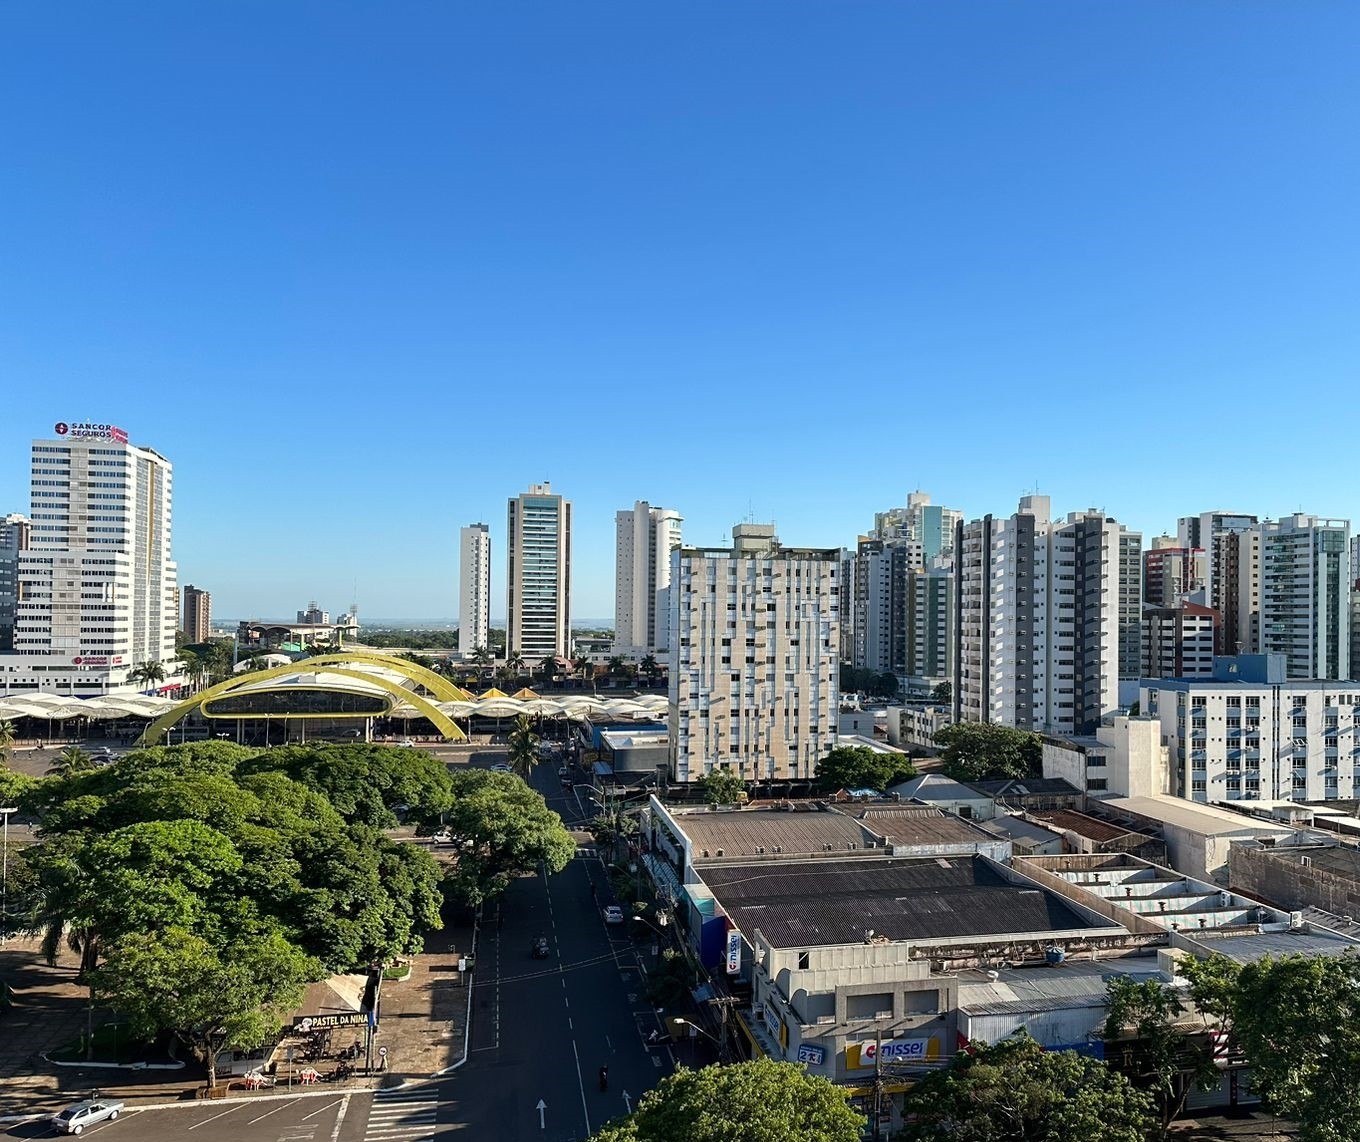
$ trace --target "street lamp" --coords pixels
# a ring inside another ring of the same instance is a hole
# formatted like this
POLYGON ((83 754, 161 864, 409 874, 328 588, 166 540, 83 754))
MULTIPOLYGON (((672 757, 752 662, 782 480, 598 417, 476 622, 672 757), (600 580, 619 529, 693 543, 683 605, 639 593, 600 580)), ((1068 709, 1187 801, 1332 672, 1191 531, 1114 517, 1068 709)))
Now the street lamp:
POLYGON ((3 856, 0 860, 0 947, 7 944, 9 920, 7 893, 8 831, 10 817, 16 810, 16 806, 0 807, 0 815, 3 819, 3 856))

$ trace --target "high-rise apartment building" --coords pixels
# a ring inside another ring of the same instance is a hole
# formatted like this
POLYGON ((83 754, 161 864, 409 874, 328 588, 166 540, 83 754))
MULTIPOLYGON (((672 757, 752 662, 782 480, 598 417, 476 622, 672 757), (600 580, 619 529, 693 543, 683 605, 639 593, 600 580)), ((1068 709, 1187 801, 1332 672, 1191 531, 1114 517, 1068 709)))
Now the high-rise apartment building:
POLYGON ((818 761, 835 745, 839 712, 838 645, 840 550, 784 548, 771 525, 741 524, 733 529, 733 548, 680 548, 673 550, 670 602, 669 744, 671 776, 678 781, 697 781, 717 766, 749 780, 812 777, 818 761))
POLYGON ((463 659, 469 659, 480 648, 489 648, 489 602, 491 583, 491 550, 488 524, 475 523, 460 528, 460 567, 458 649, 463 659))
POLYGON ((1064 522, 1051 522, 1048 496, 1024 496, 1017 512, 1006 520, 988 516, 959 526, 955 547, 956 603, 954 686, 955 714, 959 720, 990 722, 1056 734, 1089 733, 1103 715, 1133 701, 1140 672, 1141 590, 1141 536, 1094 509, 1070 514, 1064 522))
POLYGON ((1212 609, 1194 602, 1184 601, 1173 605, 1144 606, 1142 614, 1142 661, 1141 672, 1144 679, 1207 677, 1213 674, 1215 636, 1219 616, 1212 609))
POLYGON ((616 512, 615 653, 643 658, 667 650, 668 599, 671 571, 670 551, 681 544, 682 516, 672 509, 655 507, 644 501, 637 501, 632 509, 616 512))
POLYGON ((1257 619, 1259 586, 1258 545, 1253 537, 1258 516, 1219 510, 1181 518, 1178 522, 1177 545, 1182 548, 1203 549, 1206 555, 1203 602, 1219 614, 1216 651, 1220 656, 1254 652, 1257 648, 1257 619))
POLYGON ((1259 652, 1284 655, 1288 679, 1344 679, 1350 671, 1351 586, 1349 560, 1349 521, 1297 514, 1274 521, 1264 521, 1254 529, 1259 538, 1260 580, 1259 652))
POLYGON ((532 663, 549 656, 566 656, 570 651, 570 606, 571 504, 544 482, 508 502, 507 555, 507 651, 509 655, 519 654, 532 663))
POLYGON ((1147 606, 1168 607, 1175 606, 1192 594, 1204 590, 1207 576, 1207 554, 1203 549, 1182 547, 1168 537, 1156 537, 1151 548, 1143 552, 1143 601, 1147 606))
POLYGON ((20 552, 28 550, 31 524, 28 518, 19 514, 10 514, 0 519, 0 653, 12 651, 14 644, 14 630, 18 598, 18 573, 20 552))
POLYGON ((32 446, 32 521, 29 549, 19 554, 17 608, 13 651, 0 657, 4 692, 38 690, 83 696, 124 689, 130 668, 149 661, 169 667, 175 660, 177 567, 171 558, 172 464, 153 450, 129 444, 126 431, 109 425, 59 423, 52 439, 36 440, 32 446))
POLYGON ((925 563, 921 543, 909 539, 885 540, 862 536, 848 568, 850 579, 842 579, 842 623, 851 630, 850 661, 857 667, 895 675, 908 690, 924 691, 952 677, 954 564, 941 555, 925 563))
POLYGON ((191 584, 183 588, 183 622, 182 629, 186 643, 191 645, 206 642, 211 634, 211 594, 191 584))
POLYGON ((908 505, 875 514, 875 527, 870 538, 888 541, 906 540, 920 544, 920 563, 925 564, 940 556, 951 555, 957 525, 962 521, 962 511, 932 504, 930 495, 919 491, 908 494, 908 505))

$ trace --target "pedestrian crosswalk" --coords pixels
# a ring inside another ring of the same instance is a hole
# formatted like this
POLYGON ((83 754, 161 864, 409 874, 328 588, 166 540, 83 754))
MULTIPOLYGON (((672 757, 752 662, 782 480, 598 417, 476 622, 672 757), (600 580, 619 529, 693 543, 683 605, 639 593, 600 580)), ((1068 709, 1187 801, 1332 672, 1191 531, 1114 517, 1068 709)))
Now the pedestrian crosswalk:
POLYGON ((366 1142, 431 1142, 436 1128, 438 1103, 437 1087, 417 1087, 410 1089, 381 1090, 374 1094, 364 1137, 366 1142))

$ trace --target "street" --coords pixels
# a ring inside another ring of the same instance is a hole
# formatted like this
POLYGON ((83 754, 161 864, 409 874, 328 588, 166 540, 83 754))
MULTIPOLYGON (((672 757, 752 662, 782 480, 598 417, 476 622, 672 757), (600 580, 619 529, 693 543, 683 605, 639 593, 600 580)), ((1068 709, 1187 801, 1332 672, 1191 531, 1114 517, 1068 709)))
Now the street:
MULTIPOLYGON (((485 914, 473 977, 472 1035, 466 1064, 442 1080, 376 1092, 268 1096, 125 1112, 116 1121, 91 1127, 81 1137, 108 1130, 108 1142, 124 1138, 145 1142, 229 1142, 242 1138, 271 1142, 416 1142, 460 1138, 493 1138, 510 1142, 582 1142, 607 1121, 625 1113, 675 1065, 669 1042, 649 1047, 645 1037, 662 1026, 644 997, 641 971, 626 926, 605 926, 600 910, 610 899, 605 869, 590 844, 583 844, 562 874, 522 876, 485 914), (539 935, 548 939, 549 957, 534 959, 531 946, 539 935), (600 1091, 599 1069, 608 1067, 608 1090, 600 1091)), ((554 760, 538 767, 532 782, 570 827, 581 822, 577 797, 561 789, 554 760)), ((53 1137, 45 1121, 10 1126, 3 1137, 53 1137)), ((505 759, 503 750, 475 752, 470 763, 485 767, 505 759)))

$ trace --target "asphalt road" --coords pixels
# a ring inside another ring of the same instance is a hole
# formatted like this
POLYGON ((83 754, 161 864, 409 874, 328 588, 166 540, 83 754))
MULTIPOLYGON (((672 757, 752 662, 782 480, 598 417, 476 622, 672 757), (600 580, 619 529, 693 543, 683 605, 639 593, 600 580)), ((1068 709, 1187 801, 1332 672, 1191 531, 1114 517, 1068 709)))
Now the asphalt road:
MULTIPOLYGON (((649 1047, 644 1036, 661 1025, 645 999, 633 943, 624 929, 604 925, 600 910, 609 899, 604 867, 587 844, 562 873, 554 877, 527 876, 514 883, 486 920, 477 954, 471 1046, 467 1064, 443 1081, 371 1094, 329 1094, 197 1104, 125 1113, 116 1121, 88 1129, 81 1137, 106 1133, 107 1141, 164 1142, 411 1142, 495 1139, 499 1142, 582 1142, 607 1121, 622 1114, 675 1065, 669 1044, 649 1047), (533 959, 530 945, 539 934, 548 937, 550 958, 533 959), (608 1067, 608 1090, 599 1090, 599 1067, 608 1067)), ((579 800, 560 786, 554 761, 540 766, 532 781, 571 827, 583 816, 579 800)), ((3 1137, 54 1137, 45 1122, 10 1126, 3 1137)), ((471 764, 487 766, 504 759, 504 751, 478 751, 471 764)))

